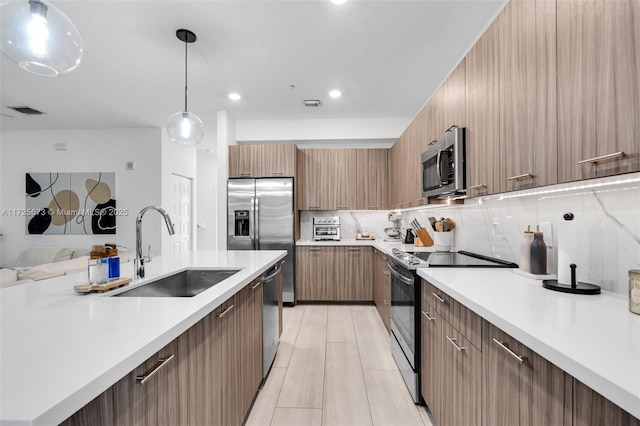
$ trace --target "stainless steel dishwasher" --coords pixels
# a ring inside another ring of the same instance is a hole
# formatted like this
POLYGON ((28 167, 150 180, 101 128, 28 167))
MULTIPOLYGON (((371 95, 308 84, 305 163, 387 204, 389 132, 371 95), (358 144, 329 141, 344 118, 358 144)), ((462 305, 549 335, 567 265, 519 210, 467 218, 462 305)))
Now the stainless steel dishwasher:
POLYGON ((277 264, 262 276, 263 291, 262 318, 262 331, 263 345, 262 349, 263 357, 263 378, 267 376, 274 360, 279 342, 279 319, 278 294, 279 288, 278 281, 281 270, 281 266, 277 264))

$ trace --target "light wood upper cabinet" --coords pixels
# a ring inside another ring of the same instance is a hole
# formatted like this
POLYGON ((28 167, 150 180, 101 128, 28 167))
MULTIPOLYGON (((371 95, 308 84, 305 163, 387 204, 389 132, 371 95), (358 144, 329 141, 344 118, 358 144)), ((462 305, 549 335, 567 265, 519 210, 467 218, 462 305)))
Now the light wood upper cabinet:
POLYGON ((355 209, 360 210, 377 210, 386 209, 388 204, 389 181, 388 174, 388 149, 360 149, 356 151, 356 175, 355 198, 356 200, 355 209))
POLYGON ((566 373, 496 327, 485 321, 484 326, 482 365, 483 377, 484 424, 497 426, 528 425, 564 425, 571 426, 571 377, 566 373))
POLYGON ((558 172, 559 182, 565 182, 640 170, 640 56, 640 3, 636 0, 607 1, 603 0, 565 0, 557 2, 558 93, 558 149, 560 161, 558 172), (601 161, 579 163, 586 160, 604 157, 601 161), (624 157, 606 156, 624 151, 624 157))
POLYGON ((296 177, 296 146, 292 144, 270 144, 268 145, 235 145, 229 146, 229 177, 296 177))
POLYGON ((357 165, 357 157, 355 149, 329 149, 322 151, 326 151, 326 160, 323 165, 323 176, 321 188, 321 204, 324 210, 347 210, 356 209, 356 203, 355 196, 358 189, 356 187, 357 165))
POLYGON ((501 162, 503 154, 500 148, 499 129, 499 85, 497 40, 495 26, 490 26, 466 56, 466 121, 467 125, 465 131, 466 155, 466 171, 467 195, 472 196, 488 195, 498 192, 501 162))
POLYGON ((500 192, 542 186, 556 183, 558 162, 557 143, 556 72, 556 3, 552 0, 511 0, 493 24, 498 37, 499 87, 500 140, 504 141, 505 158, 502 162, 500 192))
POLYGON ((324 185, 321 179, 322 175, 323 159, 323 150, 309 149, 300 149, 297 154, 299 175, 300 175, 298 187, 299 191, 297 195, 299 210, 319 210, 321 207, 321 194, 320 187, 324 185))

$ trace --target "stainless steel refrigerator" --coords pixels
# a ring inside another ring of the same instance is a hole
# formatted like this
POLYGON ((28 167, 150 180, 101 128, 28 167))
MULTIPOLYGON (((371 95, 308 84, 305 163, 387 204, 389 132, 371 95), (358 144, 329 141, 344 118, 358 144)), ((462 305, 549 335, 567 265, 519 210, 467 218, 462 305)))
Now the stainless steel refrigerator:
POLYGON ((295 270, 294 231, 294 191, 293 178, 242 178, 228 180, 228 240, 227 249, 232 250, 286 250, 287 254, 283 266, 283 302, 287 304, 293 304, 295 300, 294 288, 295 270))

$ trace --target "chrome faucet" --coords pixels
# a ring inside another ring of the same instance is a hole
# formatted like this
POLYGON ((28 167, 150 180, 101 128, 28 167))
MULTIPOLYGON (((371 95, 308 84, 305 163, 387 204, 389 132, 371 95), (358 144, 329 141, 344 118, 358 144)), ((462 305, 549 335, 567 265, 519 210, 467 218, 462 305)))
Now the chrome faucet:
POLYGON ((154 206, 147 206, 141 210, 136 219, 136 257, 134 261, 135 278, 144 278, 145 274, 145 262, 151 262, 150 252, 147 256, 143 256, 142 251, 142 219, 144 214, 149 210, 156 210, 163 216, 170 236, 171 235, 175 234, 174 227, 168 214, 162 207, 154 206))

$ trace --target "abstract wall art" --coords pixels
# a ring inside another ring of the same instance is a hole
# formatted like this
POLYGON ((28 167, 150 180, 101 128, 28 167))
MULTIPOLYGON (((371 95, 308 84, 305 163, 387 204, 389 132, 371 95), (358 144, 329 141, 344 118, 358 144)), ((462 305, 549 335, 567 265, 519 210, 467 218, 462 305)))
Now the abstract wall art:
POLYGON ((25 205, 26 229, 26 234, 67 235, 116 234, 116 218, 119 214, 116 208, 115 191, 115 173, 95 172, 97 173, 26 173, 26 201, 25 205))

